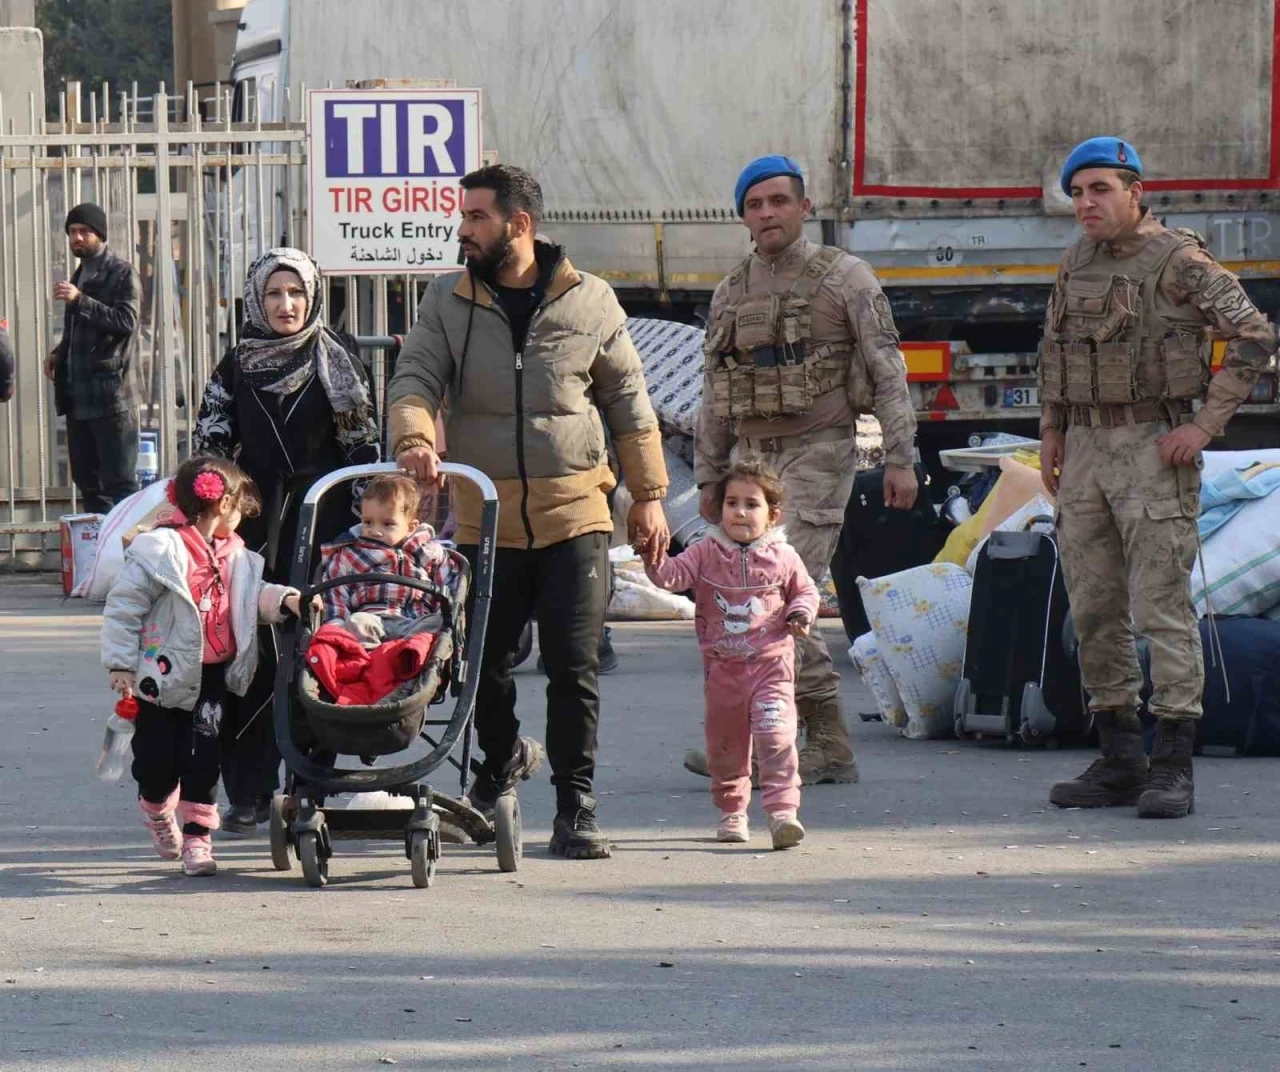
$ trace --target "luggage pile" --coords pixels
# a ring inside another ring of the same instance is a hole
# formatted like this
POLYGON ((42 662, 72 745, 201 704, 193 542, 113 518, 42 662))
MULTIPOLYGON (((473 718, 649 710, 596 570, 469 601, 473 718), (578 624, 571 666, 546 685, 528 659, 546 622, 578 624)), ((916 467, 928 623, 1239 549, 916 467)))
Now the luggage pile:
MULTIPOLYGON (((1035 455, 1011 451, 990 474, 969 479, 969 495, 958 504, 951 497, 934 520, 918 509, 907 514, 874 507, 874 474, 862 474, 846 515, 846 532, 833 565, 853 662, 875 698, 880 717, 908 737, 989 736, 1035 744, 1086 740, 1090 727, 1053 525, 1054 505, 1043 492, 1035 455)), ((1204 569, 1197 563, 1192 579, 1192 597, 1200 614, 1206 672, 1200 743, 1252 755, 1280 755, 1280 669, 1271 670, 1280 646, 1280 494, 1280 450, 1206 453, 1200 527, 1204 569), (1216 640, 1206 613, 1216 613, 1216 640)))

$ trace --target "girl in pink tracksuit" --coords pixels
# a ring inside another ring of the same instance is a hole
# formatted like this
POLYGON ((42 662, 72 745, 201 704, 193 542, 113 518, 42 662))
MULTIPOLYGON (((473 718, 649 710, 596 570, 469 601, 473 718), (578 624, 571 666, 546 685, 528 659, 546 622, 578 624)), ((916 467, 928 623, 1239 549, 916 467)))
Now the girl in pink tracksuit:
POLYGON ((784 487, 764 464, 749 460, 735 463, 715 489, 721 521, 705 538, 674 558, 646 566, 653 583, 669 591, 695 591, 696 629, 704 664, 705 734, 713 800, 722 813, 716 839, 725 842, 747 842, 751 758, 754 751, 774 849, 794 847, 805 834, 797 816, 801 782, 798 772, 794 636, 807 633, 816 619, 819 602, 816 586, 778 525, 784 487))

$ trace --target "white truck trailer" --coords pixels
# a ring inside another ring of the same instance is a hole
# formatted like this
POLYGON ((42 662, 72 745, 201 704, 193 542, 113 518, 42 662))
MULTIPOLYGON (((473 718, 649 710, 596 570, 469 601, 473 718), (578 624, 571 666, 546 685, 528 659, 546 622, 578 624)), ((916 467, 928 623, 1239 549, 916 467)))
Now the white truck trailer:
MULTIPOLYGON (((1045 303, 1061 252, 1078 232, 1057 177, 1065 152, 1083 137, 1114 131, 1138 145, 1146 166, 1148 202, 1170 225, 1196 228, 1273 320, 1280 311, 1279 0, 1189 4, 1182 0, 1077 0, 1069 5, 1032 0, 643 0, 252 0, 244 10, 234 67, 238 108, 267 120, 285 117, 287 88, 295 117, 303 90, 373 78, 440 80, 483 90, 484 149, 536 173, 547 195, 546 233, 566 245, 577 264, 610 280, 631 312, 694 320, 716 284, 749 250, 749 236, 733 213, 732 188, 741 165, 764 152, 783 152, 803 163, 813 204, 812 235, 868 259, 884 283, 902 333, 926 458, 982 429, 1034 429, 1036 350, 1045 303)), ((1234 446, 1274 441, 1276 376, 1266 375, 1231 431, 1234 446)))

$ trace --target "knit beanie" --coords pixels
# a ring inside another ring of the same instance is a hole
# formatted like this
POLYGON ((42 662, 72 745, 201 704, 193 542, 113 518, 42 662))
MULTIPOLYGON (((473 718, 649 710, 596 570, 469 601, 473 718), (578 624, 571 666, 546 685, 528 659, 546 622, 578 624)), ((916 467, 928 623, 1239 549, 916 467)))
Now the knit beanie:
POLYGON ((89 228, 105 241, 107 240, 107 218, 103 209, 94 203, 82 203, 71 209, 66 218, 64 231, 68 231, 73 224, 80 224, 89 228))

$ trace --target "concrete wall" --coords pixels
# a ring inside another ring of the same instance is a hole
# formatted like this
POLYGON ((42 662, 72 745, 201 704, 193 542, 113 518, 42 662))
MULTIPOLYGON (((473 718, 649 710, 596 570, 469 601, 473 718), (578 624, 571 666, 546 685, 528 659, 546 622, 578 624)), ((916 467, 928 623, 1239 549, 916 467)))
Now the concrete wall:
POLYGON ((0 27, 35 27, 35 0, 0 0, 0 27))
POLYGON ((172 13, 175 85, 181 89, 190 81, 200 86, 229 80, 231 58, 234 47, 240 12, 247 0, 172 0, 172 13))

